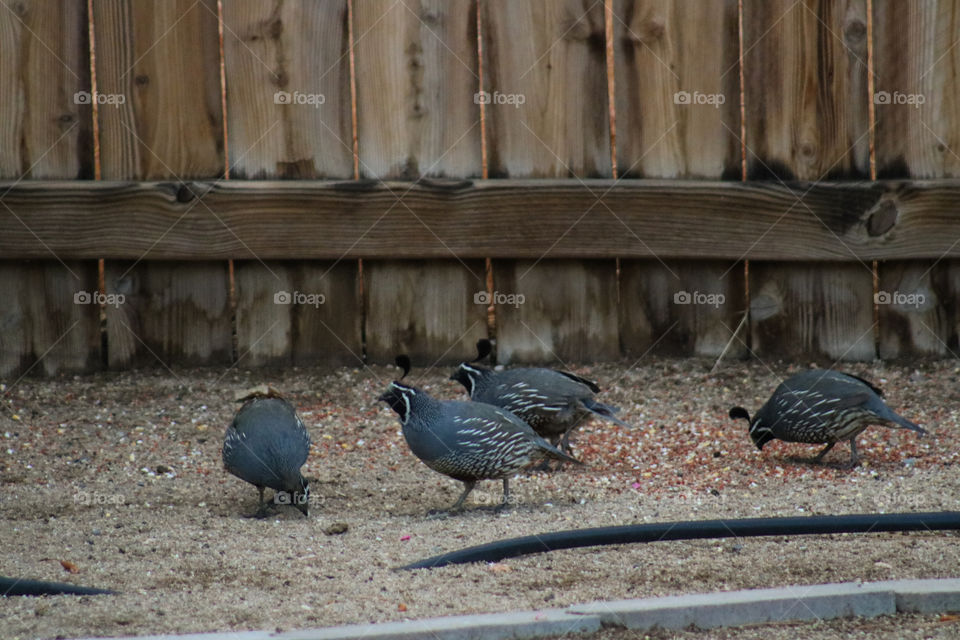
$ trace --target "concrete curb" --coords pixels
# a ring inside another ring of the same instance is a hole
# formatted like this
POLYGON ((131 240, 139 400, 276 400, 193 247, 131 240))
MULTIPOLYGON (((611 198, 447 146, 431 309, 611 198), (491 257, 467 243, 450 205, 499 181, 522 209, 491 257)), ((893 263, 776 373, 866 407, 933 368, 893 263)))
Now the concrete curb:
POLYGON ((704 629, 724 626, 845 617, 869 617, 902 613, 935 613, 960 611, 960 579, 934 579, 930 580, 900 580, 870 583, 845 583, 760 589, 591 603, 560 609, 494 614, 456 616, 390 623, 345 626, 274 633, 265 631, 204 633, 200 634, 128 637, 113 640, 509 640, 596 632, 607 625, 647 631, 652 628, 681 629, 693 625, 704 629))

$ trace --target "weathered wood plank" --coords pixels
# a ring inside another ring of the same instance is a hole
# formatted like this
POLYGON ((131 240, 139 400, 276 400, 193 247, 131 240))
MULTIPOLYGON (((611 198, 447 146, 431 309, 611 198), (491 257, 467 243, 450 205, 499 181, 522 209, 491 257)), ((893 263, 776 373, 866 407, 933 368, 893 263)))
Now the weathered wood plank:
POLYGON ((89 97, 90 83, 86 6, 81 2, 63 3, 57 0, 26 0, 3 4, 0 14, 0 129, 0 177, 36 179, 90 178, 93 174, 92 111, 89 97))
POLYGON ((407 352, 417 368, 472 359, 476 354, 475 345, 478 339, 487 337, 486 306, 476 295, 485 291, 484 263, 474 260, 464 263, 448 260, 428 260, 390 261, 364 260, 364 272, 367 358, 372 363, 392 363, 395 355, 407 352))
MULTIPOLYGON (((424 176, 471 177, 481 172, 480 107, 473 95, 480 89, 477 75, 476 6, 471 2, 448 3, 440 0, 362 1, 354 2, 359 164, 361 175, 377 179, 415 179, 424 176)), ((385 260, 363 262, 367 356, 371 362, 391 362, 398 352, 408 352, 419 366, 431 366, 438 357, 444 362, 455 362, 469 356, 477 339, 488 336, 483 306, 473 304, 473 294, 483 288, 484 265, 478 262, 385 260)), ((380 211, 384 219, 415 219, 402 200, 395 198, 380 211)), ((420 233, 437 241, 429 225, 418 223, 420 233)), ((458 257, 448 251, 443 258, 458 257)), ((370 231, 377 233, 378 222, 370 231)))
POLYGON ((617 136, 616 141, 618 174, 625 177, 692 178, 739 178, 741 170, 740 151, 738 0, 712 0, 701 2, 678 0, 615 0, 613 5, 617 136))
POLYGON ((11 379, 25 373, 53 375, 58 373, 90 371, 100 368, 101 352, 97 263, 92 261, 60 263, 50 260, 41 262, 20 262, 0 261, 0 344, 0 378, 11 379))
POLYGON ((122 369, 138 366, 169 367, 175 365, 228 364, 232 358, 231 311, 229 301, 229 275, 226 261, 181 263, 108 261, 105 268, 107 338, 108 346, 108 364, 111 368, 122 369))
POLYGON ((737 339, 731 340, 746 310, 745 284, 743 264, 713 261, 661 262, 653 260, 623 260, 620 269, 620 339, 624 353, 635 358, 649 354, 689 355, 718 357, 730 343, 726 356, 737 357, 746 353, 746 332, 741 331, 737 339))
POLYGON ((370 178, 415 179, 422 176, 478 177, 481 173, 480 106, 475 97, 479 89, 475 2, 437 0, 357 0, 354 5, 356 43, 357 107, 361 176, 370 178))
POLYGON ((616 359, 619 355, 616 264, 614 260, 593 260, 561 261, 549 259, 536 262, 528 260, 495 260, 493 270, 494 290, 493 294, 497 312, 497 357, 499 363, 526 362, 590 362, 616 359))
POLYGON ((208 178, 222 175, 224 168, 218 20, 216 0, 172 0, 161 2, 141 2, 134 0, 92 0, 98 91, 104 103, 99 109, 101 170, 104 179, 164 179, 208 178))
POLYGON ((264 3, 260 0, 232 0, 223 4, 225 68, 231 178, 349 178, 353 176, 353 154, 350 89, 349 50, 346 1, 264 3))
POLYGON ((875 299, 879 316, 879 356, 886 359, 929 356, 942 357, 950 355, 950 342, 955 329, 951 324, 960 296, 960 282, 957 278, 956 261, 903 261, 881 262, 879 266, 879 284, 875 299))
POLYGON ((794 264, 779 262, 751 262, 749 275, 750 285, 751 350, 762 358, 822 358, 829 362, 870 360, 875 357, 872 272, 869 266, 860 263, 829 265, 794 264))
POLYGON ((811 179, 867 177, 869 170, 869 133, 867 82, 867 31, 866 0, 818 0, 799 2, 792 0, 743 0, 744 62, 746 146, 749 178, 811 179))
POLYGON ((163 183, 113 183, 33 182, 16 184, 3 199, 18 217, 0 207, 0 255, 12 258, 48 258, 52 252, 64 258, 203 259, 223 258, 316 259, 414 257, 431 258, 538 258, 549 252, 550 257, 692 258, 841 261, 901 258, 910 259, 960 257, 956 213, 960 183, 953 181, 797 184, 678 181, 492 181, 465 182, 462 188, 403 183, 247 182, 194 183, 191 188, 203 195, 207 208, 191 202, 191 189, 163 183), (599 196, 616 216, 595 202, 599 196), (404 206, 395 204, 401 193, 404 206))
POLYGON ((332 262, 252 261, 246 260, 235 262, 235 282, 237 305, 237 356, 240 366, 266 366, 340 364, 357 366, 363 364, 363 353, 361 341, 362 307, 359 294, 358 267, 355 261, 332 262))
POLYGON ((957 70, 960 66, 960 48, 956 45, 960 30, 960 0, 935 0, 920 2, 898 2, 894 0, 874 0, 876 92, 873 97, 876 116, 876 151, 877 173, 879 177, 910 177, 927 178, 960 177, 960 82, 957 70))
POLYGON ((508 0, 485 0, 481 4, 485 90, 489 99, 485 113, 488 141, 489 177, 611 177, 606 74, 604 15, 603 3, 590 0, 531 0, 527 2, 512 2, 508 0))

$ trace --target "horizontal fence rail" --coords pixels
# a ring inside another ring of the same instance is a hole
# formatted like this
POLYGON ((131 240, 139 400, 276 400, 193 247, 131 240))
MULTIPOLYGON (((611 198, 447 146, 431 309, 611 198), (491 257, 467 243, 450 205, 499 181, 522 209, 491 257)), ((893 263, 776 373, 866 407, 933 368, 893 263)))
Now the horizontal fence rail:
POLYGON ((481 258, 669 258, 837 261, 960 257, 960 180, 793 183, 583 179, 579 180, 424 180, 416 182, 376 181, 235 181, 174 183, 154 182, 24 182, 0 186, 5 207, 0 209, 0 258, 199 260, 226 259, 481 258))

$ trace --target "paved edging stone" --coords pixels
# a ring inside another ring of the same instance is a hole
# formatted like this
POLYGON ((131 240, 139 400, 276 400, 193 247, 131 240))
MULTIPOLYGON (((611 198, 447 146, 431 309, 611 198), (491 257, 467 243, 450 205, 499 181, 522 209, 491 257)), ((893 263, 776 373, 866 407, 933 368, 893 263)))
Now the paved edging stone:
POLYGON ((902 580, 867 583, 858 582, 745 590, 615 601, 602 601, 572 606, 565 609, 457 616, 364 625, 352 625, 276 633, 267 631, 227 632, 118 638, 113 640, 512 640, 596 632, 603 626, 621 626, 644 631, 652 628, 679 629, 694 625, 700 628, 857 616, 866 618, 897 613, 940 613, 960 611, 960 578, 954 579, 902 580))

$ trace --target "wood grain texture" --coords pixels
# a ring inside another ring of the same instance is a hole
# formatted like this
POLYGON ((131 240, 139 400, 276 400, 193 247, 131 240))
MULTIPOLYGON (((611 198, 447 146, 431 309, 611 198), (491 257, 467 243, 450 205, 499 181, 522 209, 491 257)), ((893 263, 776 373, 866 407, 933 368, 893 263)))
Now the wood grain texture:
POLYGON ((353 155, 347 13, 347 0, 321 2, 232 0, 223 4, 225 64, 230 165, 232 178, 349 178, 353 176, 353 155))
POLYGON ((256 182, 196 183, 184 188, 168 183, 91 183, 55 182, 19 183, 3 198, 23 223, 0 207, 0 254, 12 258, 48 258, 51 251, 63 258, 237 259, 443 258, 503 258, 576 257, 764 259, 840 261, 901 258, 910 259, 960 257, 955 213, 960 186, 956 181, 800 184, 671 181, 572 181, 495 180, 449 185, 396 183, 256 182), (617 216, 597 210, 596 197, 603 194, 603 201, 617 216), (190 200, 198 192, 217 215, 190 200), (398 193, 406 206, 395 205, 398 193))
POLYGON ((115 297, 116 304, 105 305, 107 327, 108 363, 111 368, 120 369, 141 366, 169 368, 176 365, 191 365, 229 364, 232 356, 232 336, 228 270, 226 261, 178 263, 109 261, 105 267, 106 295, 115 297))
POLYGON ((368 361, 374 363, 392 363, 396 354, 406 353, 412 358, 415 368, 420 369, 438 364, 450 364, 472 359, 476 356, 475 345, 478 339, 487 337, 486 304, 475 302, 475 294, 485 291, 484 266, 482 261, 422 260, 396 261, 364 260, 364 280, 366 329, 365 334, 368 361))
POLYGON ((737 339, 731 340, 746 310, 743 263, 708 261, 670 261, 663 263, 653 260, 623 260, 620 271, 620 339, 623 352, 634 359, 651 354, 718 357, 730 343, 726 357, 738 357, 746 353, 746 333, 742 330, 737 339))
POLYGON ((956 41, 960 35, 960 0, 929 0, 914 2, 898 2, 894 0, 873 0, 874 19, 876 91, 875 95, 877 172, 879 177, 912 177, 932 178, 960 176, 960 82, 958 74, 960 51, 956 41))
POLYGON ((479 89, 476 26, 476 3, 471 1, 448 2, 440 0, 359 0, 354 5, 355 20, 358 128, 361 176, 369 178, 410 179, 426 176, 478 177, 481 173, 480 106, 475 98, 479 89))
POLYGON ((806 358, 823 359, 827 362, 872 360, 876 355, 873 327, 872 273, 869 266, 861 264, 816 265, 776 262, 750 262, 750 302, 751 350, 762 359, 783 358, 806 358))
POLYGON ((956 322, 960 296, 960 269, 956 260, 928 261, 901 261, 881 262, 879 266, 879 287, 875 296, 879 317, 879 357, 886 359, 899 359, 915 357, 960 357, 956 342, 956 322))
POLYGON ((141 2, 134 0, 93 0, 98 91, 104 100, 114 100, 99 108, 101 165, 103 178, 137 180, 173 178, 210 178, 222 175, 224 168, 218 22, 216 0, 172 0, 161 2, 141 2))
POLYGON ((97 299, 97 263, 92 261, 59 263, 51 260, 39 262, 20 262, 0 261, 0 345, 0 377, 9 382, 26 373, 52 375, 68 372, 92 371, 101 368, 99 305, 97 299))
POLYGON ((0 5, 0 154, 0 178, 50 179, 89 178, 93 175, 92 110, 89 100, 90 81, 86 7, 82 2, 65 3, 54 0, 21 0, 0 5))
POLYGON ((525 3, 506 0, 485 0, 480 4, 483 35, 484 87, 490 98, 486 111, 489 176, 494 177, 607 177, 611 176, 603 3, 590 0, 531 0, 525 3))
POLYGON ((500 260, 493 263, 493 275, 497 322, 497 357, 499 363, 507 364, 521 362, 545 363, 592 362, 616 359, 619 355, 617 316, 617 281, 615 260, 593 260, 561 261, 548 259, 536 262, 528 260, 500 260))
POLYGON ((358 267, 355 261, 332 262, 304 261, 272 261, 265 263, 247 260, 235 262, 235 281, 237 304, 237 358, 240 366, 341 365, 360 366, 363 362, 363 350, 361 342, 362 310, 358 284, 358 267))
POLYGON ((625 177, 693 178, 740 178, 740 147, 738 6, 736 0, 709 0, 698 2, 679 0, 614 0, 613 9, 617 135, 616 142, 618 174, 625 177))
POLYGON ((868 177, 869 167, 866 0, 743 0, 746 149, 749 177, 810 180, 868 177))

